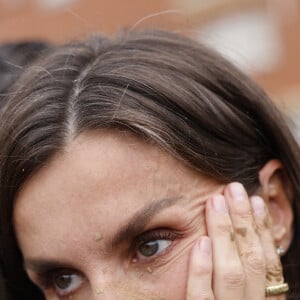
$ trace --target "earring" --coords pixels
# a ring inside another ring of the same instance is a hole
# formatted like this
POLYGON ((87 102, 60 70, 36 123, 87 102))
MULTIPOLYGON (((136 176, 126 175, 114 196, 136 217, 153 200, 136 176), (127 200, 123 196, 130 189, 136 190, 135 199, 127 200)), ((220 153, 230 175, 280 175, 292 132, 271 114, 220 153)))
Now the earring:
POLYGON ((276 251, 279 256, 282 256, 284 253, 284 248, 280 245, 276 247, 276 251))

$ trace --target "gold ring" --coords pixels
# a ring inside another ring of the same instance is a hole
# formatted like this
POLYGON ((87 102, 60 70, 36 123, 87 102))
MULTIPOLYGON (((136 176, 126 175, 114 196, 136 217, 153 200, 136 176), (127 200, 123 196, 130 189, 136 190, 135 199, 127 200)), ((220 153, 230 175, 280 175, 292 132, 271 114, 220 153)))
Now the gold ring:
POLYGON ((267 286, 265 289, 265 296, 270 296, 279 295, 285 293, 289 291, 289 288, 288 283, 287 283, 276 284, 278 285, 267 286))

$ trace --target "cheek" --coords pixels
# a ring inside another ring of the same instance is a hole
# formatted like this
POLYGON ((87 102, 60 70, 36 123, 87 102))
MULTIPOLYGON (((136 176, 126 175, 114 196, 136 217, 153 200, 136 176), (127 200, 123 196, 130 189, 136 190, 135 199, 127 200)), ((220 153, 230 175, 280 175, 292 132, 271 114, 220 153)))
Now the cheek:
POLYGON ((150 295, 145 299, 156 299, 154 300, 162 299, 166 300, 170 299, 175 300, 180 300, 185 299, 187 280, 188 276, 189 262, 190 250, 192 243, 185 243, 185 245, 182 245, 171 258, 165 259, 169 262, 164 263, 160 261, 163 265, 148 267, 141 271, 138 280, 135 280, 135 287, 141 290, 148 290, 147 295, 150 295), (153 295, 157 295, 158 296, 153 298, 153 295))
POLYGON ((185 251, 185 253, 180 256, 174 263, 174 267, 168 272, 164 274, 164 278, 162 280, 165 284, 161 285, 164 290, 164 294, 166 299, 171 299, 178 300, 186 298, 186 290, 188 274, 189 264, 189 251, 185 251))

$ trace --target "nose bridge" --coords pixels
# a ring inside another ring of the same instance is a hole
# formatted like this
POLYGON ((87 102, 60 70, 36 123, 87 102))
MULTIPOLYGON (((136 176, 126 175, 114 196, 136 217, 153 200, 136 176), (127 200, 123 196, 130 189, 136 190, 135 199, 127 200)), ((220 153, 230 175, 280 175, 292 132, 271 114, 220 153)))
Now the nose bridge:
POLYGON ((145 292, 133 290, 135 289, 133 288, 127 288, 124 286, 118 286, 114 287, 106 288, 102 290, 95 290, 91 299, 94 300, 122 300, 137 299, 135 300, 155 299, 159 300, 160 299, 166 299, 164 298, 157 297, 155 298, 151 296, 153 295, 148 294, 143 293, 145 292))
POLYGON ((94 300, 117 300, 134 299, 138 300, 147 299, 166 299, 159 297, 153 297, 152 293, 150 293, 149 286, 144 285, 139 279, 142 279, 134 274, 135 273, 128 272, 124 269, 115 267, 108 270, 104 269, 97 270, 92 277, 89 278, 92 295, 89 299, 94 300))
POLYGON ((121 293, 119 293, 116 291, 111 290, 107 289, 103 289, 105 290, 97 290, 94 292, 92 300, 121 300, 128 299, 124 294, 122 297, 121 293))
POLYGON ((111 265, 109 269, 104 267, 99 269, 95 272, 93 277, 90 281, 92 289, 93 295, 92 300, 117 300, 126 299, 126 296, 124 294, 124 288, 123 288, 126 284, 126 275, 121 268, 111 268, 111 265))
POLYGON ((123 288, 119 285, 115 285, 117 286, 107 286, 103 288, 97 288, 93 289, 93 300, 116 300, 133 299, 135 299, 129 296, 130 293, 123 287, 123 288))

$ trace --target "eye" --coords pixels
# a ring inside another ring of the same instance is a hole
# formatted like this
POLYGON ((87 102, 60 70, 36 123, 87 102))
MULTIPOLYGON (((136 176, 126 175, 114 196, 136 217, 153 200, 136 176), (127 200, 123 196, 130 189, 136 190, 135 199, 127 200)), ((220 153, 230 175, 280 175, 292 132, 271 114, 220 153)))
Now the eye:
POLYGON ((50 291, 55 293, 59 297, 71 296, 74 293, 80 288, 82 284, 85 279, 84 276, 76 272, 69 270, 62 269, 60 270, 50 270, 42 274, 38 274, 36 282, 41 289, 45 291, 50 291))
POLYGON ((134 242, 133 246, 135 250, 135 255, 134 260, 137 261, 149 260, 150 259, 163 254, 171 245, 175 239, 179 238, 180 234, 170 229, 166 229, 162 228, 163 229, 156 229, 149 231, 145 232, 138 236, 134 242))
POLYGON ((55 275, 53 278, 53 286, 58 296, 65 296, 74 292, 79 288, 83 281, 83 277, 78 274, 73 273, 62 273, 55 275))
POLYGON ((144 257, 148 258, 159 254, 168 248, 172 242, 171 240, 154 240, 142 244, 142 245, 138 247, 137 256, 138 259, 143 259, 144 257))

